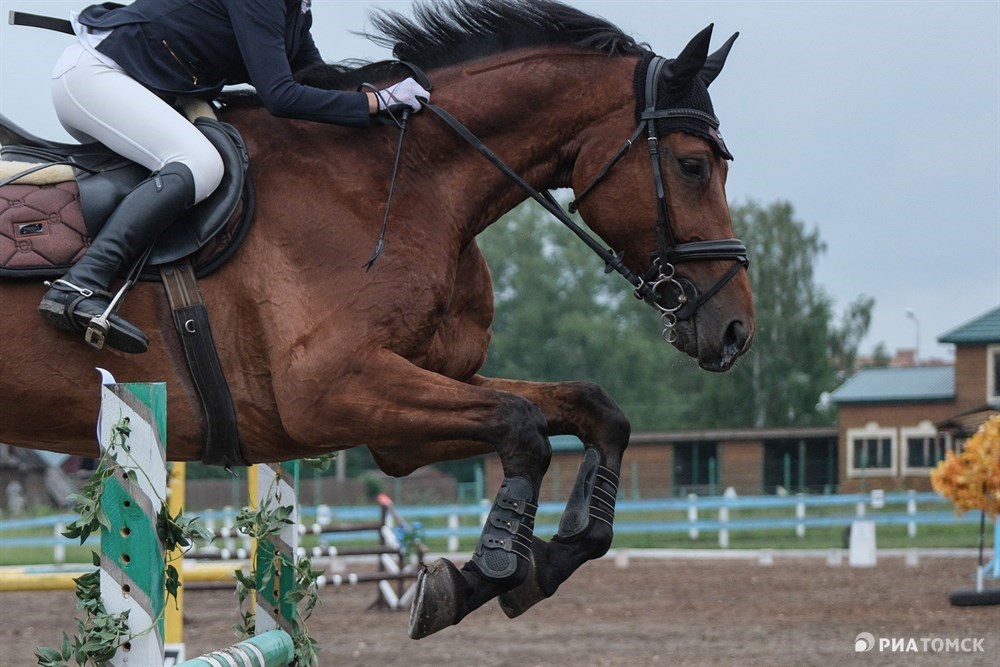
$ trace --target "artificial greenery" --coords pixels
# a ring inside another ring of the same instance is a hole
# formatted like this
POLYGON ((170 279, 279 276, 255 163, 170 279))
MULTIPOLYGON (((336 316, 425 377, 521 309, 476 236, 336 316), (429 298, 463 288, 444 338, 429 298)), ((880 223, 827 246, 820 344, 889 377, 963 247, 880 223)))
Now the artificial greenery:
MULTIPOLYGON (((69 667, 72 660, 81 667, 106 665, 118 648, 136 636, 150 632, 152 627, 133 634, 128 626, 128 611, 110 615, 104 606, 100 592, 100 569, 76 579, 77 608, 85 612, 85 619, 77 619, 77 634, 73 638, 64 634, 61 648, 39 647, 36 652, 37 664, 43 667, 69 667)), ((101 498, 108 478, 116 475, 137 483, 137 469, 121 467, 115 460, 114 452, 119 448, 129 451, 127 441, 131 432, 127 416, 113 426, 109 445, 102 453, 94 473, 78 493, 72 496, 79 518, 67 525, 63 535, 71 539, 80 539, 81 544, 93 533, 103 528, 112 529, 110 522, 102 507, 101 498)), ((290 563, 285 554, 277 554, 275 566, 292 575, 293 583, 282 601, 295 606, 295 618, 290 619, 291 633, 295 649, 294 667, 318 667, 318 643, 309 636, 305 623, 319 601, 317 582, 323 571, 313 571, 309 558, 290 563)), ((285 525, 291 525, 292 506, 273 506, 268 493, 256 510, 244 508, 236 518, 237 529, 260 542, 278 534, 285 525)), ((198 518, 183 519, 181 513, 172 517, 163 498, 156 522, 157 534, 167 553, 191 547, 194 539, 211 538, 197 523, 198 518)), ((233 627, 244 638, 254 634, 253 610, 245 608, 255 588, 256 572, 245 574, 236 570, 237 593, 241 612, 241 622, 233 627)), ((165 593, 177 603, 177 592, 180 587, 179 574, 175 566, 167 562, 165 573, 165 593)), ((324 456, 312 465, 328 465, 336 455, 324 456)), ((94 552, 93 562, 99 569, 100 557, 94 552)))
POLYGON ((340 453, 339 451, 334 451, 314 457, 300 459, 302 463, 321 474, 326 472, 337 458, 340 453))
MULTIPOLYGON (((43 667, 69 667, 71 659, 81 667, 89 665, 99 666, 107 664, 114 656, 118 648, 133 638, 150 632, 159 621, 159 617, 153 620, 153 626, 137 632, 131 632, 128 622, 128 611, 115 614, 108 613, 101 598, 100 575, 100 555, 92 552, 93 563, 97 569, 74 580, 78 610, 84 611, 85 619, 76 619, 77 633, 73 638, 64 634, 60 649, 41 646, 36 651, 37 664, 43 667)), ((128 417, 123 417, 112 427, 109 445, 102 452, 95 471, 78 493, 71 496, 78 518, 66 526, 62 536, 72 539, 79 539, 82 545, 92 533, 105 529, 112 530, 110 521, 103 509, 101 499, 108 479, 115 475, 135 483, 138 479, 136 468, 124 468, 115 461, 115 453, 119 449, 129 452, 128 438, 131 433, 128 417)), ((181 515, 171 516, 164 499, 160 497, 161 507, 157 517, 157 534, 167 552, 191 546, 193 539, 203 539, 210 536, 195 524, 198 519, 182 520, 181 515)), ((166 593, 177 604, 177 592, 180 586, 178 570, 168 563, 165 571, 166 593)))
MULTIPOLYGON (((64 631, 62 645, 59 650, 42 646, 36 649, 37 664, 43 667, 69 667, 71 658, 78 665, 105 665, 111 660, 118 648, 129 637, 128 611, 110 615, 105 608, 100 595, 100 570, 95 570, 74 580, 77 602, 76 608, 85 612, 85 619, 76 619, 77 633, 72 639, 64 631)), ((94 565, 100 567, 100 557, 94 553, 94 565)))
MULTIPOLYGON (((275 555, 274 567, 284 573, 291 573, 294 582, 281 601, 293 605, 295 610, 294 618, 289 619, 294 647, 294 660, 292 664, 296 667, 315 667, 319 665, 317 654, 319 647, 317 642, 309 636, 306 623, 319 600, 317 582, 323 571, 314 571, 308 558, 290 563, 288 556, 280 552, 275 555)), ((243 508, 236 517, 236 529, 259 542, 277 534, 286 526, 293 523, 290 517, 295 507, 290 506, 272 506, 271 499, 273 495, 270 491, 261 498, 257 509, 243 508)), ((236 580, 236 592, 240 609, 240 622, 233 626, 241 640, 255 634, 255 622, 252 601, 256 586, 257 574, 255 561, 253 570, 246 574, 238 570, 234 573, 236 580)))

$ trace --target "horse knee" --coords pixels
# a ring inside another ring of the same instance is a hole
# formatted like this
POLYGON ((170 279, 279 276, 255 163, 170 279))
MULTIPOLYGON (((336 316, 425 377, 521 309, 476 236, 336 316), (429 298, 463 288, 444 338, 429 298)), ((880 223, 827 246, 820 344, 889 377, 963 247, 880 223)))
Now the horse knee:
POLYGON ((600 435, 608 442, 621 443, 623 448, 627 444, 631 429, 630 423, 624 412, 605 390, 596 383, 579 383, 580 399, 581 405, 589 412, 596 415, 601 431, 600 435))
POLYGON ((511 401, 504 407, 500 421, 504 432, 497 440, 497 452, 501 459, 505 474, 509 477, 521 475, 528 477, 534 485, 538 485, 551 460, 552 450, 546 434, 548 427, 547 420, 536 405, 520 397, 512 397, 511 401))

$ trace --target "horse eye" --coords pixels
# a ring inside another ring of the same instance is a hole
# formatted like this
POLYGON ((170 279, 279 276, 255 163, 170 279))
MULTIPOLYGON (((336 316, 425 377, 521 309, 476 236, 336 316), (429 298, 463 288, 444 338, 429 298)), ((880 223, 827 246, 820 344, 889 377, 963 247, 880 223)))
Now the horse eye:
POLYGON ((705 178, 707 175, 707 162, 697 159, 679 159, 678 163, 682 171, 687 175, 701 178, 705 178))

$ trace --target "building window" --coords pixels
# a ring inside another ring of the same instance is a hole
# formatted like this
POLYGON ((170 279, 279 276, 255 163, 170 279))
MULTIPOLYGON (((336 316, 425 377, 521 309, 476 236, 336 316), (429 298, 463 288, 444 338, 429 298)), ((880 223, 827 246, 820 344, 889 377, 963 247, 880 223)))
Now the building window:
POLYGON ((987 385, 987 399, 989 403, 995 404, 1000 403, 1000 346, 995 345, 987 347, 987 385))
POLYGON ((764 441, 764 459, 763 482, 765 493, 780 493, 779 488, 789 492, 804 492, 829 493, 837 488, 838 480, 838 450, 836 437, 824 438, 792 439, 772 439, 764 441))
POLYGON ((847 471, 848 477, 862 477, 870 475, 890 476, 895 474, 896 466, 895 458, 896 444, 896 430, 891 428, 880 428, 874 423, 869 423, 864 429, 849 429, 846 436, 849 454, 847 471))
POLYGON ((952 440, 949 434, 937 432, 934 425, 927 421, 923 421, 918 427, 901 429, 901 437, 903 449, 903 475, 914 473, 928 474, 930 469, 936 466, 938 462, 945 457, 945 452, 952 447, 952 440))
POLYGON ((701 495, 714 495, 717 491, 719 477, 717 443, 713 442, 676 442, 673 447, 673 488, 677 494, 697 493, 701 495))

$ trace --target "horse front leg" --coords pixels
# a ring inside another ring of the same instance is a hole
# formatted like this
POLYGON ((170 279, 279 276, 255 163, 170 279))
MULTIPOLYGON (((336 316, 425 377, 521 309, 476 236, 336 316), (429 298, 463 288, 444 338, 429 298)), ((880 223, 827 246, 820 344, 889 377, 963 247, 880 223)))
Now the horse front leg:
POLYGON ((585 454, 556 534, 549 543, 535 536, 532 540, 531 572, 521 585, 499 595, 500 605, 507 616, 514 618, 550 595, 585 562, 603 556, 612 544, 615 506, 623 453, 628 443, 630 426, 620 408, 599 386, 588 383, 538 383, 476 377, 477 384, 522 396, 540 408, 549 426, 548 435, 575 434, 585 443, 585 454))
POLYGON ((410 614, 409 637, 419 639, 459 622, 469 613, 491 599, 524 583, 529 577, 532 566, 532 540, 541 480, 548 467, 551 454, 543 416, 536 407, 518 397, 501 395, 508 407, 492 426, 499 428, 495 448, 501 459, 504 476, 471 559, 460 569, 444 557, 434 561, 419 573, 410 614))
POLYGON ((487 387, 471 385, 417 367, 384 349, 362 360, 366 372, 328 389, 322 400, 328 411, 317 419, 315 398, 291 393, 279 406, 287 423, 301 423, 311 442, 366 442, 382 470, 400 476, 428 463, 453 458, 455 454, 497 452, 505 475, 472 558, 460 569, 445 558, 435 561, 419 575, 411 610, 409 636, 419 639, 454 624, 491 599, 523 583, 530 573, 534 520, 540 485, 551 459, 551 448, 546 436, 547 424, 540 410, 523 397, 487 387), (426 443, 412 448, 408 443, 426 443))

